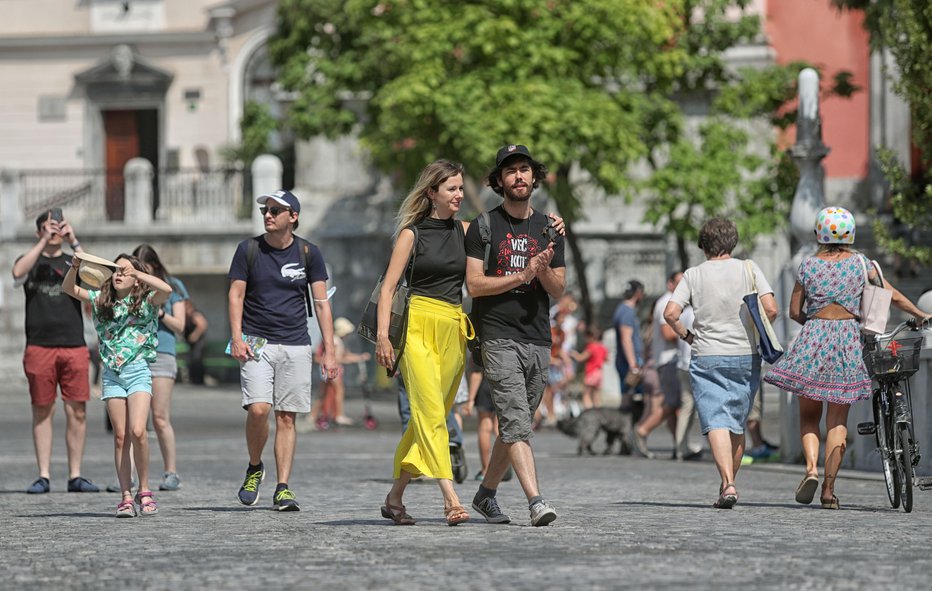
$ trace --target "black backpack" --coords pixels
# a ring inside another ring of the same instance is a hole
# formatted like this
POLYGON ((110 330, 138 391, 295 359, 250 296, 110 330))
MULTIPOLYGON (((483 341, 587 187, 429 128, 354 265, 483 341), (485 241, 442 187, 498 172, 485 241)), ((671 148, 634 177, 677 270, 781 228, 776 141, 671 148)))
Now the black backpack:
MULTIPOLYGON (((306 283, 304 293, 308 317, 313 317, 313 307, 311 301, 310 287, 311 249, 311 243, 304 239, 296 235, 292 237, 298 244, 303 254, 305 273, 305 279, 306 283)), ((250 275, 253 269, 259 250, 259 240, 263 237, 257 236, 249 240, 247 246, 247 270, 250 275)))

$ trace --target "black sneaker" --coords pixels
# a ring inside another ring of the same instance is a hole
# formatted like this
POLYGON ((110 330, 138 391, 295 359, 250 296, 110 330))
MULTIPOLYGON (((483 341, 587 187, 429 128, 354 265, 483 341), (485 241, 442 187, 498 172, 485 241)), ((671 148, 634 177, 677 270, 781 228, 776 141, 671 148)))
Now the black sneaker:
POLYGON ((279 511, 299 511, 300 509, 295 495, 287 488, 284 488, 276 491, 273 500, 273 507, 279 511))
POLYGON ((510 522, 510 518, 502 513, 495 497, 485 497, 480 500, 474 499, 472 506, 477 512, 485 518, 488 523, 497 524, 506 524, 510 522))
POLYGON ((35 481, 27 488, 26 493, 29 494, 44 494, 50 492, 50 483, 49 479, 44 477, 40 477, 35 481))
POLYGON ((238 494, 239 501, 244 505, 253 506, 258 502, 259 498, 258 487, 264 481, 265 475, 264 465, 260 463, 258 469, 251 471, 247 468, 246 476, 243 484, 238 494))
POLYGON ((67 492, 92 492, 94 493, 99 492, 99 488, 90 481, 80 476, 69 480, 67 486, 67 492))

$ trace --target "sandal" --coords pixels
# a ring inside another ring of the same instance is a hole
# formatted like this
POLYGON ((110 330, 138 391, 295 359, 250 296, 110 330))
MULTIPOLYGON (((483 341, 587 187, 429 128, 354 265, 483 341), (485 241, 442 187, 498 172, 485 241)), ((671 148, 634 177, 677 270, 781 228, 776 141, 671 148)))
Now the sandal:
POLYGON ((713 508, 720 509, 730 509, 738 502, 738 494, 734 483, 728 483, 721 489, 719 498, 713 503, 713 508), (731 488, 734 492, 730 494, 725 493, 731 488))
POLYGON ((810 504, 814 497, 818 484, 818 476, 807 474, 796 489, 795 497, 796 503, 806 504, 810 504))
POLYGON ((133 501, 129 499, 125 499, 118 504, 115 516, 118 518, 129 518, 136 517, 137 515, 136 507, 133 501))
POLYGON ((139 515, 153 515, 157 514, 159 510, 157 502, 155 501, 153 493, 150 491, 138 491, 134 497, 135 503, 139 505, 139 515))
POLYGON ((821 507, 824 509, 831 509, 836 510, 840 508, 839 501, 837 496, 833 495, 830 500, 821 499, 821 507))
POLYGON ((414 518, 407 514, 404 505, 400 506, 394 506, 389 503, 389 497, 386 495, 385 503, 381 508, 381 514, 384 518, 391 519, 395 525, 413 525, 416 523, 414 518))
POLYGON ((467 511, 461 505, 456 505, 444 510, 447 523, 448 526, 455 526, 461 523, 468 521, 470 517, 467 511))

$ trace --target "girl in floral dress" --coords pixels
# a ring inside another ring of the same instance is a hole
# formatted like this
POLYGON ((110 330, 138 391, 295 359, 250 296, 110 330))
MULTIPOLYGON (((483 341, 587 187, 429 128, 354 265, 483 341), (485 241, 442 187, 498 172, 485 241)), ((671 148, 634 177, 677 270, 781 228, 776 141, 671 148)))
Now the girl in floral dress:
MULTIPOLYGON (((789 350, 762 379, 799 397, 801 438, 807 473, 796 489, 796 502, 810 504, 818 487, 818 458, 823 404, 827 406, 824 475, 821 494, 821 506, 827 509, 838 509, 839 503, 833 489, 846 447, 848 413, 851 403, 871 398, 871 382, 862 358, 862 344, 859 322, 861 298, 866 279, 874 281, 880 277, 867 258, 852 250, 856 227, 853 215, 841 207, 827 207, 817 214, 815 232, 819 247, 817 253, 803 260, 797 272, 797 279, 790 301, 789 317, 804 326, 789 350)), ((927 316, 884 280, 884 287, 893 291, 893 305, 920 318, 927 316)))
POLYGON ((146 430, 152 392, 152 381, 148 363, 156 358, 158 310, 172 293, 172 288, 165 282, 145 272, 141 261, 129 255, 122 254, 114 261, 119 267, 99 291, 82 289, 75 284, 76 272, 81 261, 75 257, 63 283, 63 290, 74 298, 91 303, 94 323, 98 334, 100 355, 104 366, 102 399, 106 404, 114 434, 115 462, 122 498, 117 507, 116 517, 134 517, 138 514, 153 515, 158 512, 158 506, 148 485, 149 450, 146 430), (131 491, 130 444, 132 444, 139 486, 134 498, 131 491))

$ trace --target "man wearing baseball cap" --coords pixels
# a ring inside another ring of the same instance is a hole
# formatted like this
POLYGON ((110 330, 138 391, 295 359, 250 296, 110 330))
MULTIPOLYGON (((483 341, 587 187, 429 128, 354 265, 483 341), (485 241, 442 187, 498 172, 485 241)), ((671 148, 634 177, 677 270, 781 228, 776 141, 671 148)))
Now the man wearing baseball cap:
POLYGON ((268 416, 273 409, 276 421, 275 448, 277 483, 272 506, 280 511, 299 511, 297 499, 288 486, 296 443, 295 414, 310 412, 312 351, 307 325, 307 316, 316 315, 323 339, 322 374, 327 381, 336 377, 338 368, 335 358, 332 314, 327 294, 326 282, 328 277, 319 247, 295 235, 301 203, 291 191, 281 190, 257 198, 264 220, 265 234, 242 241, 238 246, 230 266, 229 315, 231 332, 230 355, 241 362, 242 407, 247 411, 246 436, 249 459, 245 480, 238 494, 241 503, 254 506, 259 500, 259 487, 265 476, 262 453, 269 435, 268 416))
POLYGON ((40 477, 28 487, 26 493, 41 494, 50 492, 50 467, 53 437, 53 419, 57 392, 60 388, 66 416, 66 441, 69 473, 68 492, 98 492, 98 487, 81 476, 81 466, 86 438, 86 403, 90 398, 89 375, 89 352, 84 337, 81 303, 62 292, 61 287, 65 275, 70 267, 71 256, 63 254, 62 245, 67 242, 75 254, 83 250, 70 224, 63 219, 61 208, 43 211, 36 220, 38 242, 29 251, 19 257, 13 265, 12 274, 16 285, 23 285, 26 298, 25 324, 26 342, 23 364, 29 386, 33 418, 33 438, 40 477))
POLYGON ((470 224, 466 237, 466 284, 473 298, 472 319, 479 339, 485 375, 491 387, 494 406, 499 419, 500 433, 494 444, 489 465, 472 505, 490 523, 507 523, 511 520, 499 508, 494 494, 510 462, 528 499, 532 526, 544 526, 556 519, 556 511, 540 494, 531 442, 533 417, 543 394, 549 369, 551 338, 549 319, 549 297, 559 298, 565 289, 564 243, 561 235, 552 236, 547 232, 551 219, 531 207, 531 195, 546 175, 546 167, 533 159, 525 146, 512 144, 499 149, 496 158, 496 166, 487 179, 488 185, 505 200, 503 204, 488 212, 488 237, 484 240, 480 226, 486 215, 470 224))

